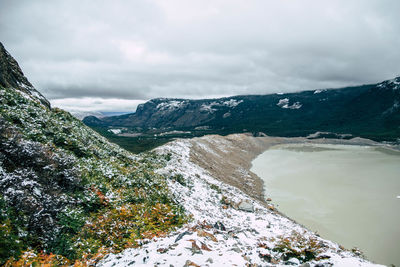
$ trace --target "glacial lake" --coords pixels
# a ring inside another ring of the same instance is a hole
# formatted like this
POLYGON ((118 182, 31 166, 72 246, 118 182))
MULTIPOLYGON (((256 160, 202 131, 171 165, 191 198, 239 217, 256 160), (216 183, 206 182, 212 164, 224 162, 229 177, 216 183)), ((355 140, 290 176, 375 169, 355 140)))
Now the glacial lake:
POLYGON ((374 262, 388 265, 393 264, 400 267, 400 152, 377 147, 346 145, 326 145, 291 144, 273 146, 255 159, 251 170, 264 180, 265 196, 272 198, 272 203, 282 212, 299 223, 316 232, 322 237, 336 242, 349 249, 356 247, 360 248, 368 259, 374 262))

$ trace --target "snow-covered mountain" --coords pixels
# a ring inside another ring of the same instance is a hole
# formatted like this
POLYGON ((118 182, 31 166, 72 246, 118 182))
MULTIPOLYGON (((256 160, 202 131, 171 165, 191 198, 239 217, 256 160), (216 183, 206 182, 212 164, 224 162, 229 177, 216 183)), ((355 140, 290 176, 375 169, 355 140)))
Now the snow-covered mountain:
POLYGON ((191 100, 187 99, 153 99, 139 106, 136 113, 104 118, 87 117, 82 121, 89 126, 116 127, 127 127, 138 128, 143 131, 157 129, 161 131, 172 130, 196 131, 200 129, 205 129, 204 133, 236 133, 245 131, 256 132, 263 132, 269 135, 282 136, 305 136, 317 132, 332 132, 342 134, 350 134, 378 140, 385 140, 394 141, 400 137, 400 130, 398 126, 400 122, 400 77, 376 84, 358 86, 339 89, 305 91, 296 93, 263 95, 255 95, 239 96, 217 99, 191 100))

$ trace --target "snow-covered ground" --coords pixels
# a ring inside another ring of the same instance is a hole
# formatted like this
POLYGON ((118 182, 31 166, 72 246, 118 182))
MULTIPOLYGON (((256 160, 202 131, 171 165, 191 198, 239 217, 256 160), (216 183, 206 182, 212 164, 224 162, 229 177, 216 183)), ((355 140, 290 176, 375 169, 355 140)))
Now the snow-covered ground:
POLYGON ((271 266, 290 265, 311 266, 377 266, 361 258, 354 253, 346 250, 331 241, 324 240, 308 230, 276 212, 272 206, 257 202, 234 187, 222 183, 211 177, 208 172, 190 161, 190 155, 191 143, 187 140, 177 140, 157 149, 157 153, 171 153, 172 157, 167 166, 158 172, 169 177, 180 174, 185 178, 186 183, 179 183, 173 179, 169 179, 169 186, 178 201, 180 201, 192 218, 191 222, 167 236, 150 240, 145 240, 140 248, 128 249, 119 254, 111 254, 105 257, 98 265, 103 266, 230 266, 271 266), (305 258, 311 251, 315 258, 306 262, 305 258))

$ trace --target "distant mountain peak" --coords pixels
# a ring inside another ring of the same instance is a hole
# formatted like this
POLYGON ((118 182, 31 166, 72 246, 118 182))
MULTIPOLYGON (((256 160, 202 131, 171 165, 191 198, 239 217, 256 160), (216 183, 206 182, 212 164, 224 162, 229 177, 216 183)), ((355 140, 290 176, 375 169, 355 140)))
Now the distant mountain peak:
POLYGON ((5 48, 3 44, 0 41, 0 86, 6 88, 14 88, 19 90, 23 92, 33 98, 35 98, 41 102, 44 106, 50 107, 49 101, 39 92, 38 92, 24 75, 18 63, 5 48))
POLYGON ((382 88, 390 89, 395 90, 396 90, 400 89, 400 77, 397 77, 392 79, 384 81, 378 84, 377 87, 382 88))

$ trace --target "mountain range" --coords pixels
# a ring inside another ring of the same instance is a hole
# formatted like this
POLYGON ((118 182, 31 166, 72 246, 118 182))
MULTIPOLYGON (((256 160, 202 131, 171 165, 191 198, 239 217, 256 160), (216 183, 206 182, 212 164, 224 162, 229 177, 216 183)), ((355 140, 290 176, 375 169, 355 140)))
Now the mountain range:
POLYGON ((256 95, 246 95, 215 99, 204 99, 198 100, 158 98, 139 105, 135 113, 99 118, 92 116, 85 117, 83 121, 87 126, 108 128, 113 127, 126 127, 134 131, 145 132, 192 131, 195 135, 208 133, 227 134, 245 132, 262 133, 274 136, 306 136, 318 132, 328 132, 335 133, 334 136, 359 136, 380 141, 396 141, 400 136, 400 77, 379 83, 335 89, 314 90, 282 94, 256 95))

